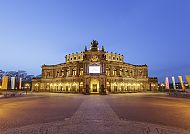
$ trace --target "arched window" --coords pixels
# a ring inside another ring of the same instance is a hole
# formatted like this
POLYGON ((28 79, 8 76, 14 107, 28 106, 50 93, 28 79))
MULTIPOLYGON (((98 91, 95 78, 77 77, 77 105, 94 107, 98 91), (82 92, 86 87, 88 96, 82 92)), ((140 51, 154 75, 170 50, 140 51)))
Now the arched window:
POLYGON ((61 72, 61 76, 64 76, 64 70, 62 68, 61 72))
POLYGON ((83 75, 83 68, 81 68, 80 71, 80 75, 83 75))
POLYGON ((113 75, 116 76, 117 74, 117 70, 115 68, 113 71, 113 75))
POLYGON ((73 69, 73 73, 72 71, 73 76, 76 76, 77 71, 75 70, 77 69, 73 69))
POLYGON ((124 75, 123 74, 123 70, 121 68, 120 70, 120 76, 124 75))
POLYGON ((109 68, 106 68, 106 75, 109 76, 110 74, 110 72, 109 68))

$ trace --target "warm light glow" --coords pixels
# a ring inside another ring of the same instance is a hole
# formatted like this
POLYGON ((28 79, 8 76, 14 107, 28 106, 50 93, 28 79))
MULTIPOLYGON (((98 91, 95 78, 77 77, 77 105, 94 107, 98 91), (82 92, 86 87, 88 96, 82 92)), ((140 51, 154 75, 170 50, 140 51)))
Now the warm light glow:
POLYGON ((74 82, 73 85, 74 86, 78 85, 74 82))
POLYGON ((163 83, 161 85, 162 87, 165 86, 163 83))
POLYGON ((29 84, 25 84, 25 87, 29 87, 30 85, 29 84))
POLYGON ((80 86, 83 86, 83 82, 80 82, 80 86))

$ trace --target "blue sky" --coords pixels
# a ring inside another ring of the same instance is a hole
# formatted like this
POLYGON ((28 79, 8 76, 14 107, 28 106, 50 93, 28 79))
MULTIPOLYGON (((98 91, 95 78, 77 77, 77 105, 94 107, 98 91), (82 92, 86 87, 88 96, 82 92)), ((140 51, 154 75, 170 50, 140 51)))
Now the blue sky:
POLYGON ((25 70, 29 73, 37 75, 41 73, 41 64, 56 64, 65 62, 64 56, 70 53, 83 51, 85 45, 89 46, 91 41, 94 39, 98 40, 100 45, 104 45, 107 51, 120 53, 124 55, 126 63, 139 64, 148 64, 149 68, 149 76, 157 76, 161 82, 167 76, 190 75, 190 63, 189 59, 190 55, 190 0, 0 0, 0 68, 7 71, 20 69, 25 70))

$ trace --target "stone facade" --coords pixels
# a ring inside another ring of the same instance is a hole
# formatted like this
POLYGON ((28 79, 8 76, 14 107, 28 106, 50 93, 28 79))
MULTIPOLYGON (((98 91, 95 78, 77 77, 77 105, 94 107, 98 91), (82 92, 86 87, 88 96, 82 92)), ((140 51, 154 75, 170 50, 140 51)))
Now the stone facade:
POLYGON ((84 51, 80 53, 70 54, 65 56, 66 62, 62 64, 52 65, 42 65, 42 78, 34 78, 32 81, 32 87, 33 91, 40 92, 55 92, 88 93, 120 93, 131 92, 154 91, 158 91, 158 82, 157 78, 148 78, 148 65, 137 65, 129 64, 124 62, 124 56, 119 54, 106 52, 103 46, 100 50, 98 47, 98 42, 94 40, 91 42, 91 46, 89 51, 86 46, 84 51))

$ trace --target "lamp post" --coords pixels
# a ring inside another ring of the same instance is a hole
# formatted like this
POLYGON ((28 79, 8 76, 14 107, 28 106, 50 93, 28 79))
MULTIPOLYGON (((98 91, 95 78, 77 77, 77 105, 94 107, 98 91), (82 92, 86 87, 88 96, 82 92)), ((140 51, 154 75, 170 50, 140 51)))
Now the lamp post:
POLYGON ((26 94, 27 96, 27 90, 30 89, 30 84, 26 83, 25 86, 26 94))
POLYGON ((165 86, 162 82, 161 87, 162 91, 164 91, 164 86, 165 86))

